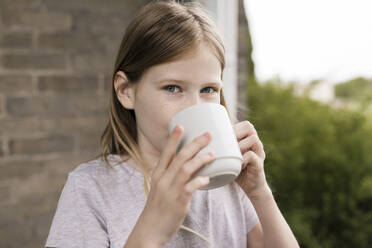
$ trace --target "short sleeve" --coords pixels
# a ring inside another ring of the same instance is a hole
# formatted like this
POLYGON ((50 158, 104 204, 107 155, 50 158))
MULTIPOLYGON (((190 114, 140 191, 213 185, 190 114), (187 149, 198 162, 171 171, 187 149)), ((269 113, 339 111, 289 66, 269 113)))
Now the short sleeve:
POLYGON ((59 199, 57 207, 51 226, 45 247, 72 248, 83 247, 98 248, 109 247, 109 242, 105 220, 100 212, 98 202, 98 194, 94 187, 94 183, 92 179, 89 180, 89 175, 82 175, 70 172, 59 199))
POLYGON ((244 211, 246 227, 247 233, 251 231, 254 226, 259 222, 259 219, 257 215, 256 211, 249 198, 241 188, 237 185, 239 194, 244 211))

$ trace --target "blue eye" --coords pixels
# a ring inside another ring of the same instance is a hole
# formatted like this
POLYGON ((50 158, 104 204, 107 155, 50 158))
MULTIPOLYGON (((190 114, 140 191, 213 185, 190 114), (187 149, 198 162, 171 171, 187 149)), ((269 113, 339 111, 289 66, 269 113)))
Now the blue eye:
POLYGON ((211 89, 215 92, 207 92, 210 93, 214 93, 219 91, 215 88, 211 87, 207 87, 202 90, 207 89, 211 89))
MULTIPOLYGON (((176 85, 167 85, 162 88, 168 92, 172 93, 176 93, 180 92, 180 91, 180 87, 176 85), (179 89, 178 91, 176 91, 174 90, 177 88, 179 89)), ((218 91, 218 89, 213 87, 205 87, 202 91, 206 89, 210 89, 204 93, 214 94, 212 93, 217 93, 218 91)))
POLYGON ((169 92, 174 93, 178 93, 173 91, 168 91, 168 89, 171 89, 175 87, 180 88, 178 86, 174 85, 168 85, 163 88, 169 92))

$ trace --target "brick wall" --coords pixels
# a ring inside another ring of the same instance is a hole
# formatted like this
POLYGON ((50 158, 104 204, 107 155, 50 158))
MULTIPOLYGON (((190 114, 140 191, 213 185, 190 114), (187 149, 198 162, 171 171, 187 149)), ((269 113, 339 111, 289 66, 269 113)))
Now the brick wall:
MULTIPOLYGON (((116 51, 125 27, 134 14, 147 0, 134 1, 126 0, 0 0, 0 210, 0 247, 43 247, 62 188, 66 180, 68 172, 75 168, 79 163, 91 158, 98 153, 99 139, 104 127, 107 116, 105 112, 108 101, 107 92, 116 51)), ((241 52, 239 61, 239 87, 244 87, 245 81, 244 52, 241 52)), ((244 95, 240 94, 239 99, 244 99, 244 95)))
POLYGON ((99 137, 103 130, 106 118, 107 92, 112 68, 119 43, 126 25, 137 9, 148 1, 110 0, 106 1, 96 0, 0 0, 0 189, 0 247, 43 247, 61 191, 66 180, 67 174, 81 162, 97 154, 99 145, 99 137))

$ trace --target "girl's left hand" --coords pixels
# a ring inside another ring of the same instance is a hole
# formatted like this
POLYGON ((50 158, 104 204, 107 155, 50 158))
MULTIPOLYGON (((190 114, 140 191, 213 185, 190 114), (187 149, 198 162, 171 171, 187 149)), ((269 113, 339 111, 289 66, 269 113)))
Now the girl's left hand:
POLYGON ((233 125, 233 128, 238 141, 241 153, 242 153, 243 159, 242 169, 240 174, 235 180, 238 184, 249 197, 258 197, 264 193, 271 192, 265 178, 264 167, 265 153, 262 144, 254 127, 249 121, 246 120, 233 125))

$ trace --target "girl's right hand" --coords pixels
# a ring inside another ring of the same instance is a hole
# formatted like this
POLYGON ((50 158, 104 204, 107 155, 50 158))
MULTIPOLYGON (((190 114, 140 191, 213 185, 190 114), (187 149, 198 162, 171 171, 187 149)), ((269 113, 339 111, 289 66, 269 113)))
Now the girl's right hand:
POLYGON ((147 226, 146 238, 161 246, 168 242, 178 230, 183 222, 185 217, 189 210, 191 197, 196 190, 206 185, 210 182, 208 177, 196 177, 190 180, 192 174, 205 165, 211 162, 215 159, 213 153, 195 155, 211 141, 211 135, 207 133, 197 137, 193 141, 186 145, 175 155, 178 146, 182 138, 183 130, 182 126, 176 126, 169 137, 165 147, 160 156, 160 158, 151 178, 151 187, 145 207, 139 219, 143 222, 143 226, 147 226))

